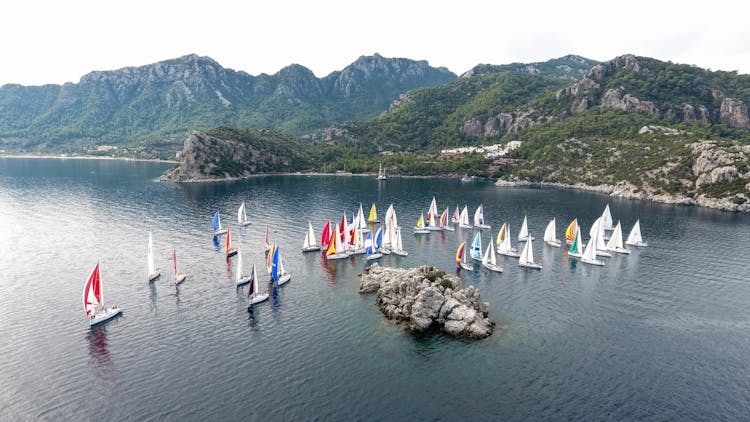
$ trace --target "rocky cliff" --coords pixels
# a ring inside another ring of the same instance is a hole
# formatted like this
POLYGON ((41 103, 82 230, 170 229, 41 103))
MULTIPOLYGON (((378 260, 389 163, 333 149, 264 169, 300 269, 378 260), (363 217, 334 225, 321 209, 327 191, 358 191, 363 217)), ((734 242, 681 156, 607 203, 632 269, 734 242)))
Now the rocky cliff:
POLYGON ((362 295, 377 292, 376 303, 385 316, 402 324, 408 330, 418 332, 436 330, 458 337, 477 339, 488 337, 492 333, 495 323, 487 318, 489 303, 480 302, 480 293, 474 286, 464 287, 459 277, 447 275, 443 272, 427 266, 410 269, 389 268, 381 267, 377 263, 367 269, 362 276, 359 291, 362 295))
POLYGON ((161 180, 179 182, 198 182, 237 179, 263 173, 274 173, 290 171, 304 165, 308 160, 303 157, 304 149, 296 140, 268 131, 246 131, 227 128, 218 128, 208 133, 198 132, 192 134, 185 140, 178 165, 163 175, 161 180))

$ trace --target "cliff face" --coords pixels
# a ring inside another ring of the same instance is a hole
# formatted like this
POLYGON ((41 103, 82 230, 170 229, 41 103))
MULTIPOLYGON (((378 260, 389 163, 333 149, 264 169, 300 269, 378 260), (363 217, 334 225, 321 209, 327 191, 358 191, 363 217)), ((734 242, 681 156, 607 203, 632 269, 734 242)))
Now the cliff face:
POLYGON ((193 133, 185 140, 178 165, 163 175, 161 179, 166 181, 183 182, 194 182, 224 180, 243 178, 262 173, 270 173, 287 171, 291 170, 295 161, 302 162, 300 155, 301 151, 291 146, 284 148, 274 147, 273 143, 265 140, 257 142, 238 136, 233 139, 224 139, 204 133, 193 133))

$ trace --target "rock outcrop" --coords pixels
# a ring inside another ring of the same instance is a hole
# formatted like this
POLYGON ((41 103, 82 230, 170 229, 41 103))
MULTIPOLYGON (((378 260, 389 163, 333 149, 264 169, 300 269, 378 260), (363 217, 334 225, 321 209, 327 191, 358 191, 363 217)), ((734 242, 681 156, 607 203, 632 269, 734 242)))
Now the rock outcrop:
POLYGON ((743 101, 732 98, 723 98, 720 108, 720 122, 728 125, 728 126, 736 128, 746 129, 750 128, 750 118, 747 107, 743 101))
POLYGON ((409 269, 388 268, 373 264, 362 276, 359 290, 360 294, 377 293, 376 303, 386 317, 403 324, 406 329, 416 332, 436 330, 461 338, 478 339, 489 337, 496 323, 487 318, 489 303, 480 302, 480 293, 474 286, 464 287, 459 277, 447 275, 443 272, 427 266, 409 269))

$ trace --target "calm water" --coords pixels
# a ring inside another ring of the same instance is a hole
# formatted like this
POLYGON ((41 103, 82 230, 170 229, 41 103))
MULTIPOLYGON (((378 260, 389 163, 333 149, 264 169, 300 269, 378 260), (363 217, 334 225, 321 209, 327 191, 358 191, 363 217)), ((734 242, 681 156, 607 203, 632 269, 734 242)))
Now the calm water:
POLYGON ((498 189, 489 184, 414 179, 379 182, 370 177, 266 177, 225 184, 178 185, 156 181, 170 165, 138 162, 0 158, 0 419, 21 420, 238 420, 515 420, 519 419, 662 420, 739 420, 750 414, 750 335, 749 216, 623 200, 565 190, 537 189, 498 189), (440 209, 468 204, 471 212, 482 202, 494 237, 502 221, 510 221, 513 237, 527 213, 532 234, 540 239, 548 219, 557 217, 559 238, 569 220, 577 216, 586 231, 607 203, 628 232, 637 217, 650 247, 609 259, 603 268, 582 265, 560 250, 534 242, 535 254, 545 267, 540 271, 523 270, 511 258, 499 257, 506 271, 500 275, 479 271, 461 274, 465 282, 479 287, 500 329, 484 341, 467 342, 436 335, 414 337, 385 321, 369 296, 357 295, 358 277, 365 265, 363 257, 327 264, 318 252, 304 255, 299 251, 308 219, 319 235, 322 223, 376 202, 382 215, 389 203, 395 204, 409 257, 386 256, 381 264, 408 267, 427 263, 452 272, 455 248, 473 235, 466 231, 414 238, 409 229, 435 195, 440 209), (234 288, 233 267, 214 247, 209 233, 211 216, 218 209, 230 224, 243 200, 254 225, 232 231, 248 265, 263 265, 263 234, 267 223, 293 278, 250 315, 245 306, 245 289, 234 288), (80 290, 95 261, 100 260, 106 301, 122 305, 125 314, 102 327, 90 329, 82 310, 80 290), (166 275, 150 285, 144 280, 148 230, 153 230, 158 264, 166 275), (169 279, 173 246, 189 279, 176 289, 169 279))

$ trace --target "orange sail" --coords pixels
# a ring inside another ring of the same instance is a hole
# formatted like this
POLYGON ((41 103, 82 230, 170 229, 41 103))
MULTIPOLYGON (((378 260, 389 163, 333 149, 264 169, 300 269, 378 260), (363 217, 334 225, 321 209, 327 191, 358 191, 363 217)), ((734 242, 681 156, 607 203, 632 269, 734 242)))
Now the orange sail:
POLYGON ((231 248, 231 239, 230 228, 228 225, 227 229, 226 238, 226 242, 225 249, 226 253, 229 253, 231 248))
POLYGON ((567 228, 565 232, 566 242, 570 244, 571 243, 572 243, 575 237, 578 227, 577 218, 574 218, 567 228))
POLYGON ((465 246, 465 242, 462 242, 459 246, 456 253, 456 263, 458 268, 461 268, 461 265, 463 253, 465 246))

